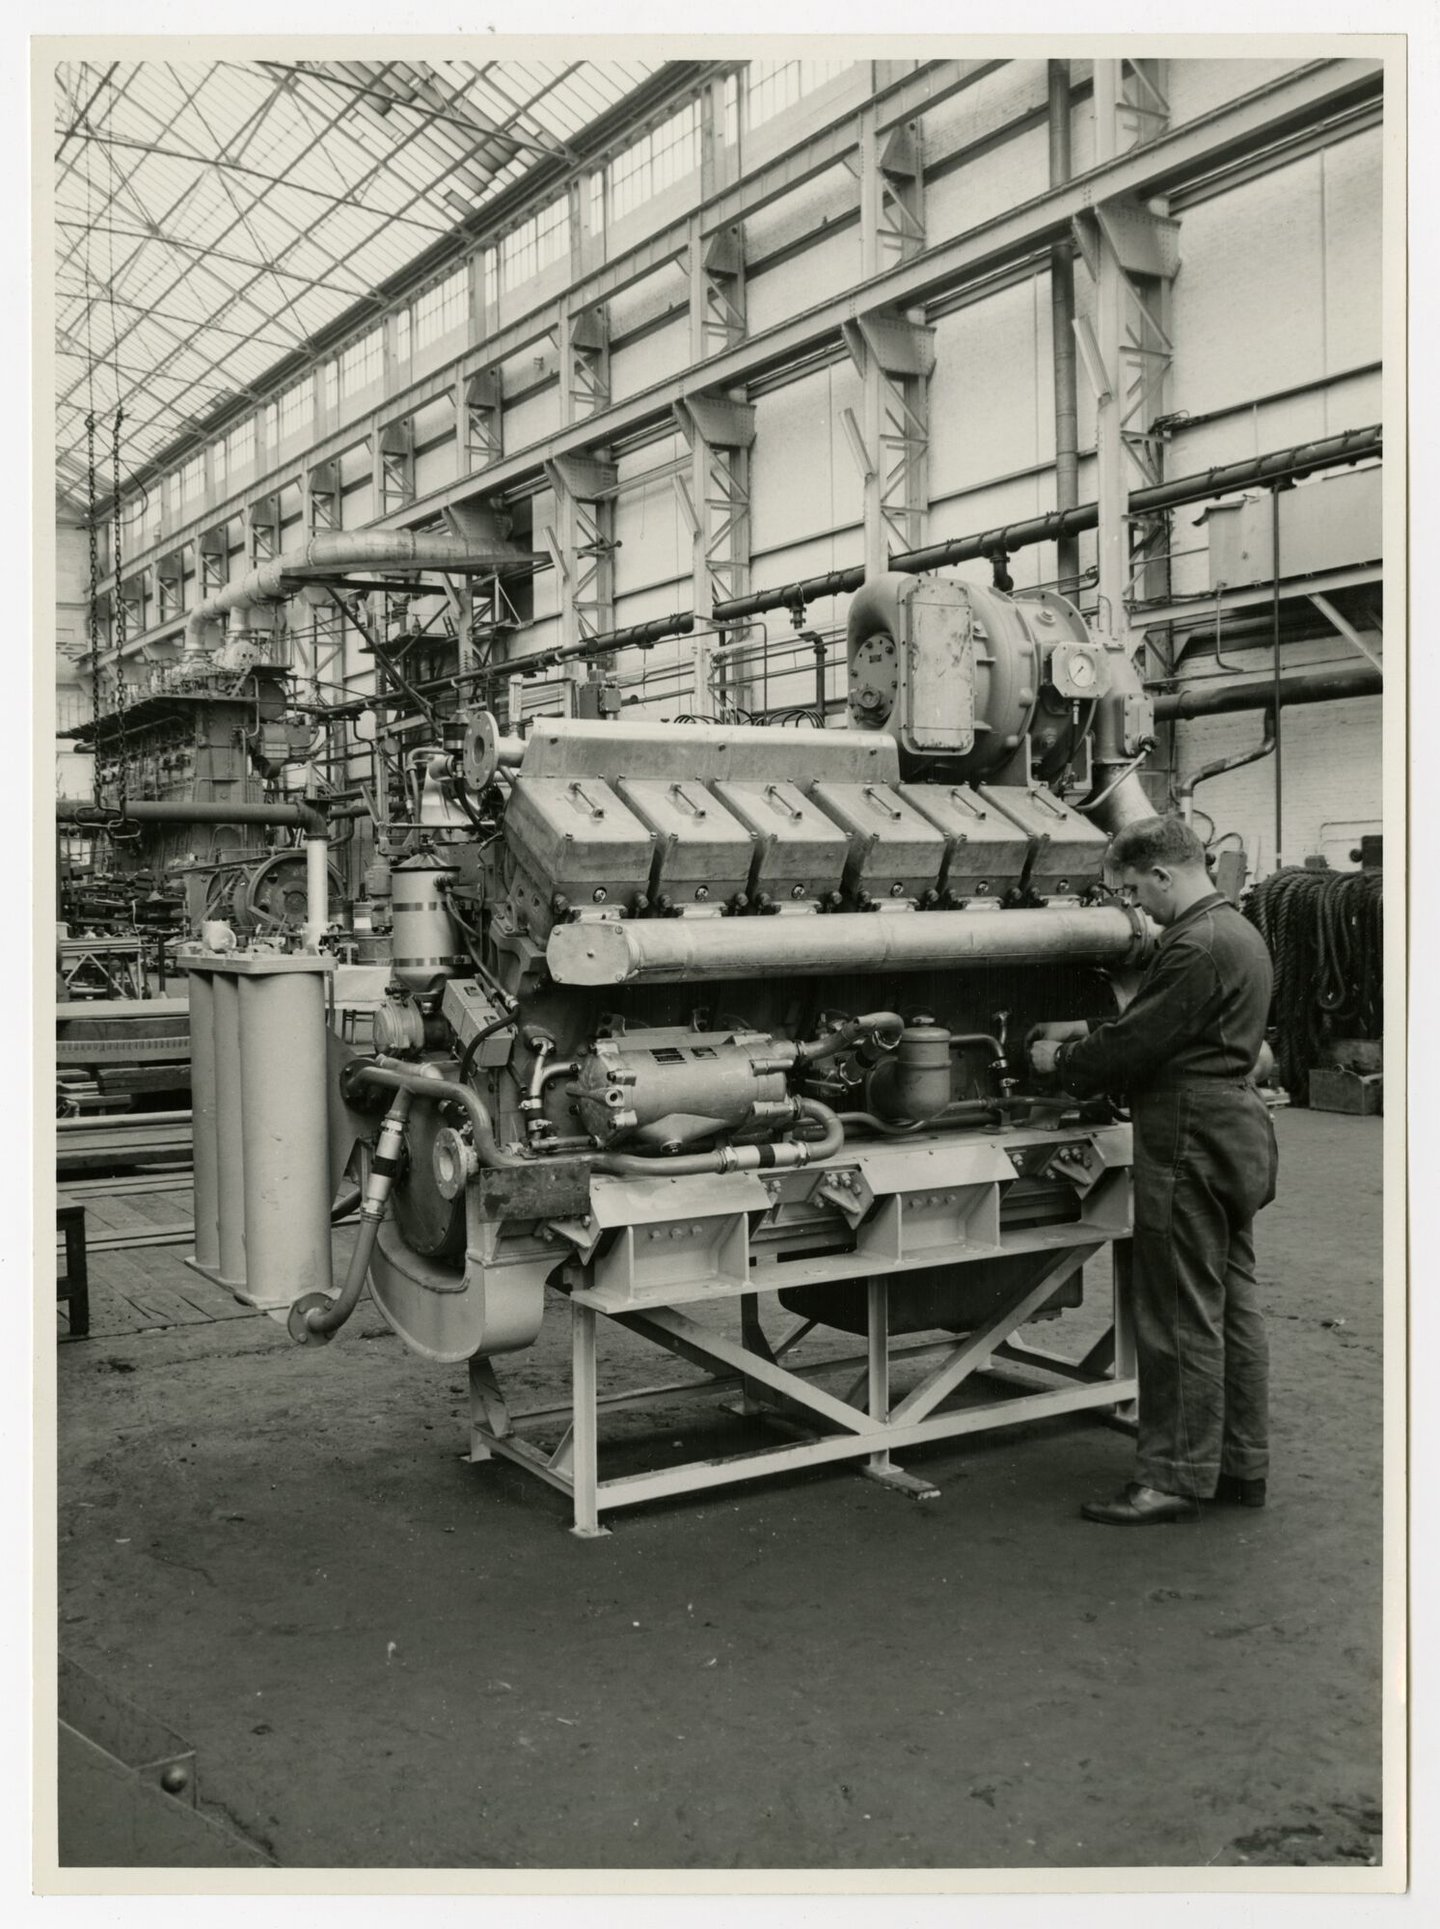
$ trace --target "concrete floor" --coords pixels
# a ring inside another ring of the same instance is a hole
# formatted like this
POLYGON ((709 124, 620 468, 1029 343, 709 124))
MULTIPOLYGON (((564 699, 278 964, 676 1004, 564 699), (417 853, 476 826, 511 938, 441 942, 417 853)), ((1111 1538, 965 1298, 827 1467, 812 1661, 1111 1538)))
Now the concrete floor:
MULTIPOLYGON (((1381 1122, 1281 1111, 1282 1196, 1261 1220, 1260 1274, 1273 1320, 1275 1461, 1269 1510, 1215 1510, 1200 1525, 1130 1535, 1082 1522, 1076 1505, 1128 1477, 1128 1440, 1081 1418, 973 1437, 902 1457, 944 1489, 940 1501, 916 1505, 837 1468, 620 1514, 610 1539, 576 1541, 561 1497, 508 1465, 464 1465, 464 1375, 412 1359, 367 1306, 331 1348, 303 1353, 261 1317, 152 1328, 59 1348, 61 1648, 197 1745, 204 1801, 287 1867, 626 1868, 1084 1867, 1101 1865, 1364 1864, 1380 1855, 1381 1122)), ((620 1437, 732 1450, 744 1431, 709 1395, 617 1421, 620 1437)), ((510 1371, 523 1406, 558 1396, 568 1325, 558 1308, 539 1344, 510 1371)), ((614 1373, 670 1380, 675 1364, 620 1337, 614 1373)), ((160 1280, 181 1267, 173 1250, 134 1255, 160 1280)))

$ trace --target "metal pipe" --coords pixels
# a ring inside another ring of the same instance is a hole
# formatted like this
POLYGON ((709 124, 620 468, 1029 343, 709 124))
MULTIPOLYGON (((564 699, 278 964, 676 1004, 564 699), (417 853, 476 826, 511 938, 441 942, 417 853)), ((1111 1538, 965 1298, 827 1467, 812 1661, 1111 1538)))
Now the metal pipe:
POLYGON ((328 900, 329 846, 328 834, 307 836, 305 844, 306 862, 306 917, 303 933, 303 941, 307 949, 318 950, 329 925, 328 900))
MULTIPOLYGON (((1269 481, 1294 480, 1314 472, 1382 456, 1383 430, 1377 425, 1160 483, 1129 494, 1129 515, 1151 514, 1205 500, 1269 481)), ((1054 512, 890 557, 889 568, 915 574, 1047 542, 1064 545, 1098 524, 1098 503, 1061 505, 1054 512)), ((776 610, 802 608, 824 597, 856 592, 865 583, 865 567, 858 565, 714 603, 709 620, 721 626, 776 610)), ((694 631, 695 614, 685 612, 596 638, 560 651, 547 651, 495 667, 493 674, 531 674, 538 669, 694 631)), ((1059 429, 1057 421, 1057 496, 1059 489, 1059 429)))
POLYGON ((1045 1098, 957 1100, 929 1119, 901 1124, 883 1120, 872 1113, 864 1111, 846 1112, 837 1115, 845 1126, 860 1125, 888 1137, 911 1137, 924 1130, 973 1121, 993 1121, 999 1123, 1055 1101, 1045 1098))
POLYGON ((1262 740, 1258 746, 1233 756, 1213 761, 1203 766, 1175 786, 1175 795, 1185 822, 1191 822, 1193 815, 1193 793, 1200 784, 1233 770, 1262 759, 1273 751, 1276 744, 1274 709, 1267 711, 1262 740))
POLYGON ((952 1033, 949 1042, 950 1050, 971 1045, 982 1044, 989 1048, 993 1059, 997 1061, 1005 1057, 1005 1048, 993 1035, 977 1033, 952 1033))
MULTIPOLYGON (((726 1147, 710 1153, 648 1157, 605 1152, 579 1156, 593 1170, 619 1176, 678 1176, 801 1165, 832 1156, 843 1146, 843 1128, 833 1111, 814 1100, 802 1098, 793 1101, 797 1120, 808 1119, 825 1127, 819 1144, 789 1142, 778 1145, 726 1147)), ((471 1089, 386 1058, 350 1065, 347 1075, 351 1081, 371 1084, 437 1102, 446 1098, 462 1105, 470 1116, 477 1156, 483 1165, 505 1169, 534 1169, 536 1160, 503 1151, 497 1144, 487 1108, 471 1089)))
POLYGON ((868 1033, 876 1033, 878 1042, 888 1051, 897 1045, 906 1025, 901 1014, 885 1011, 876 1011, 844 1022, 832 1032, 817 1040, 796 1044, 794 1064, 804 1065, 832 1055, 854 1043, 868 1033), (894 1033, 887 1041, 878 1037, 881 1032, 894 1033))
POLYGON ((822 1139, 817 1142, 784 1141, 778 1144, 731 1146, 708 1153, 647 1157, 614 1153, 593 1154, 587 1161, 593 1170, 624 1177, 679 1176, 802 1166, 832 1157, 843 1148, 845 1132, 839 1117, 828 1107, 807 1097, 793 1100, 797 1120, 806 1119, 823 1125, 822 1139))
MULTIPOLYGON (((1130 494, 1128 512, 1132 515, 1156 513, 1263 484, 1297 479, 1315 471, 1380 457, 1383 446, 1382 428, 1377 425, 1160 483, 1130 494)), ((889 568, 916 574, 968 560, 982 560, 1001 550, 1008 556, 1023 547, 1062 540, 1098 526, 1099 503, 1090 502, 891 557, 889 568)), ((714 604, 711 620, 724 623, 858 589, 864 582, 864 568, 858 566, 714 604)))
MULTIPOLYGON (((1229 681, 1213 678, 1199 679, 1190 687, 1158 694, 1154 700, 1157 721, 1178 721, 1208 715, 1273 707, 1277 691, 1272 672, 1246 680, 1229 681)), ((1367 665, 1347 663, 1284 676, 1278 687, 1280 704, 1307 704, 1378 694, 1383 690, 1383 673, 1367 665)))
POLYGON ((327 1342, 351 1316, 363 1292, 379 1228, 384 1217, 394 1174, 403 1144, 405 1126, 412 1101, 410 1093, 402 1091, 397 1094, 384 1120, 360 1208, 360 1229, 344 1284, 334 1299, 316 1293, 296 1300, 288 1311, 287 1329, 297 1343, 327 1342))
POLYGON ((534 1162, 524 1156, 504 1151, 497 1141, 488 1110, 472 1088, 427 1073, 389 1058, 378 1057, 373 1061, 352 1063, 346 1076, 354 1082, 370 1084, 437 1102, 445 1098, 462 1106, 469 1116, 477 1154, 482 1164, 499 1169, 529 1168, 534 1162))
POLYGON ((102 828, 109 822, 129 820, 139 823, 179 823, 264 824, 305 830, 307 836, 321 838, 328 836, 327 820, 320 810, 299 801, 271 802, 247 802, 127 801, 123 813, 74 799, 57 799, 57 820, 102 828))
POLYGON ((738 918, 698 922, 684 919, 580 923, 556 926, 547 943, 547 965, 557 984, 606 985, 637 982, 673 983, 779 974, 802 976, 839 975, 849 971, 914 970, 1057 961, 1115 964, 1138 957, 1146 946, 1142 923, 1121 906, 1080 909, 1055 908, 973 912, 956 911, 852 913, 785 918, 738 918))
POLYGON ((485 569, 528 559, 529 554, 507 543, 486 543, 472 538, 402 531, 323 531, 255 568, 235 582, 227 584, 188 614, 184 636, 185 655, 205 655, 205 626, 232 612, 248 609, 259 603, 282 600, 303 585, 289 580, 365 567, 373 569, 485 569))
MULTIPOLYGON (((1053 378, 1056 456, 1055 464, 1056 508, 1063 514, 1078 505, 1078 411, 1073 244, 1067 237, 1052 244, 1050 254, 1053 378)), ((1049 172, 1052 189, 1071 179, 1071 66, 1067 60, 1048 61, 1049 172)), ((1079 565, 1078 540, 1072 533, 1061 537, 1057 549, 1056 574, 1061 594, 1072 594, 1078 586, 1079 565)))
POLYGON ((1272 672, 1273 698, 1270 718, 1274 734, 1274 795, 1275 841, 1274 867, 1277 872, 1282 864, 1283 824, 1282 818, 1283 788, 1282 712, 1281 695, 1282 675, 1280 621, 1280 488, 1276 485, 1271 488, 1272 556, 1272 672))

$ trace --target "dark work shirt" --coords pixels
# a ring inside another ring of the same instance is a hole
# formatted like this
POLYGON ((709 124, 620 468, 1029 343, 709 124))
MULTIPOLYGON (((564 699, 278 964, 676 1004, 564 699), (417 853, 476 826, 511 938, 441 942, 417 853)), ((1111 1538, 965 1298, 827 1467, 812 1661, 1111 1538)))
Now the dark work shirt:
POLYGON ((1063 1045, 1056 1062, 1058 1084, 1077 1097, 1138 1091, 1193 1077, 1246 1078, 1259 1057, 1271 999, 1272 965, 1265 943, 1253 926, 1221 895, 1213 892, 1193 905, 1163 932, 1135 996, 1123 1014, 1092 1029, 1089 1036, 1063 1045))

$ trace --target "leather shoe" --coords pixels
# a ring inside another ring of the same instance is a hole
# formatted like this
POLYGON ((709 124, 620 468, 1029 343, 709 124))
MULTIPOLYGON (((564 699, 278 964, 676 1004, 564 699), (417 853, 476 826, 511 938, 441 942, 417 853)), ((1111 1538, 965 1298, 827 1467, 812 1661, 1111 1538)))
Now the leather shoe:
POLYGON ((1122 1492, 1109 1501, 1084 1503, 1081 1510, 1084 1518, 1105 1524, 1137 1526, 1197 1521, 1200 1517, 1199 1504, 1188 1496, 1169 1494, 1131 1482, 1122 1492))
POLYGON ((1213 1499, 1216 1503, 1262 1508, 1266 1505, 1267 1484, 1265 1479, 1244 1479, 1237 1476, 1220 1474, 1213 1499))

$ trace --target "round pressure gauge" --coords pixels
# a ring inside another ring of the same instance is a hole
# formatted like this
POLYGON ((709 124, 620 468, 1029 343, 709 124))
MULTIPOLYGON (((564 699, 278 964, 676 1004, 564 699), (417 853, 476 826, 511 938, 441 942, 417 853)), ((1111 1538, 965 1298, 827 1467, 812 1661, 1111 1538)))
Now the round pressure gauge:
POLYGON ((1097 646, 1079 642, 1067 642, 1056 646, 1050 657, 1050 679, 1056 691, 1063 697, 1075 700, 1089 700, 1105 695, 1109 685, 1108 666, 1097 646))

